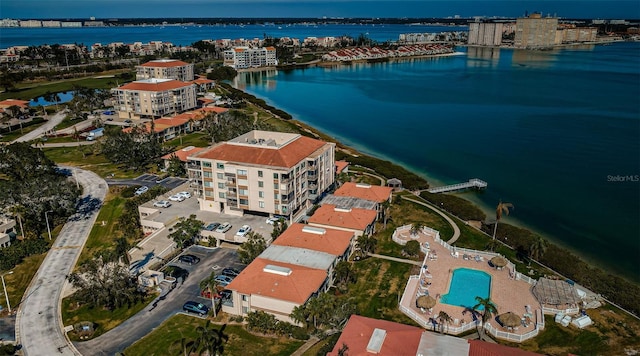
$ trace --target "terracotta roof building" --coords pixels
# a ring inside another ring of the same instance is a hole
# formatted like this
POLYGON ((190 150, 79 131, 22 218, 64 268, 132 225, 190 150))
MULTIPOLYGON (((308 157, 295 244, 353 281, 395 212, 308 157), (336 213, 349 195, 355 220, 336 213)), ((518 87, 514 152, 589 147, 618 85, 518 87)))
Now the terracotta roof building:
POLYGON ((344 172, 344 173, 348 173, 348 170, 349 162, 342 160, 338 161, 336 161, 336 174, 340 174, 344 172))
POLYGON ((199 184, 200 209, 236 215, 242 215, 246 211, 284 215, 291 218, 303 215, 313 202, 333 184, 335 176, 335 144, 322 141, 296 134, 262 131, 251 131, 232 140, 218 144, 189 157, 189 177, 199 184))
POLYGON ((140 80, 156 78, 157 79, 172 79, 185 82, 192 81, 194 80, 194 64, 184 62, 179 60, 171 59, 161 59, 150 61, 136 67, 136 79, 140 80))
POLYGON ((137 119, 142 117, 157 118, 171 114, 181 113, 194 108, 197 106, 196 95, 197 89, 196 85, 171 79, 146 79, 126 84, 111 90, 113 96, 115 109, 119 112, 120 118, 137 119))
POLYGON ((4 111, 6 109, 13 106, 17 106, 21 108, 22 109, 27 109, 29 105, 29 101, 20 100, 16 99, 7 99, 0 101, 0 109, 4 111))
POLYGON ((337 196, 353 197, 376 202, 381 204, 385 201, 390 201, 391 199, 393 188, 384 186, 378 186, 360 183, 346 182, 333 193, 337 196))
POLYGON ((375 232, 375 222, 378 214, 375 210, 352 208, 347 209, 337 207, 334 205, 326 204, 317 209, 308 221, 310 225, 325 228, 332 228, 347 231, 352 231, 358 236, 365 234, 370 235, 375 232))

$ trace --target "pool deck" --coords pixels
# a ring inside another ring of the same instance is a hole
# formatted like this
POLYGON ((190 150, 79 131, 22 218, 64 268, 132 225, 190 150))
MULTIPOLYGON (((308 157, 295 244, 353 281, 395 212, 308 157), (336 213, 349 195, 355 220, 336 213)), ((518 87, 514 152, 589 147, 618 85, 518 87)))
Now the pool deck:
POLYGON ((499 331, 522 335, 536 330, 536 310, 542 309, 532 292, 532 285, 522 280, 513 279, 509 266, 499 270, 492 266, 487 262, 495 255, 479 252, 472 254, 470 259, 465 260, 463 252, 458 252, 457 258, 438 241, 431 236, 423 236, 428 238, 430 249, 424 260, 419 276, 412 276, 409 280, 401 301, 401 309, 409 316, 424 326, 430 324, 430 318, 436 318, 441 310, 445 312, 454 320, 449 326, 449 333, 458 333, 475 327, 471 313, 465 312, 463 307, 440 303, 440 296, 448 293, 452 272, 458 268, 465 268, 488 272, 491 277, 490 297, 498 309, 498 315, 508 312, 512 312, 523 318, 527 311, 525 306, 529 305, 531 317, 528 326, 521 325, 516 328, 507 328, 500 325, 496 319, 496 314, 488 323, 499 331), (436 305, 429 311, 416 307, 416 297, 427 294, 437 299, 436 305), (476 255, 483 258, 479 261, 475 260, 476 255), (433 258, 434 253, 438 258, 433 258))

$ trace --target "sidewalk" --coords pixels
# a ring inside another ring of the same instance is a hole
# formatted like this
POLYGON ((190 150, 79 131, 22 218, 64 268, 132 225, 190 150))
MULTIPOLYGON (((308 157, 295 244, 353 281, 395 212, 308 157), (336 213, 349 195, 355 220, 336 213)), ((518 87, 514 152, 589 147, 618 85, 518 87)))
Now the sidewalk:
POLYGON ((308 350, 317 343, 320 339, 314 336, 311 336, 309 340, 299 348, 293 353, 292 352, 291 356, 301 356, 308 350))
POLYGON ((422 266, 421 262, 405 259, 382 255, 370 253, 367 254, 372 257, 384 259, 402 263, 413 264, 413 265, 422 266))

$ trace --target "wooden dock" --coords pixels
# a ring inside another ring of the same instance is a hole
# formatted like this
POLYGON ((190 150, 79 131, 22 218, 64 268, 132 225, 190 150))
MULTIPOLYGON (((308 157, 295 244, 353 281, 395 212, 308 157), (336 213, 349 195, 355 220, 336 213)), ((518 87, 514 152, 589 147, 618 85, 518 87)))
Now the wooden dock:
POLYGON ((455 191, 461 190, 472 189, 470 188, 477 189, 485 189, 488 184, 484 181, 476 178, 472 178, 467 182, 450 185, 432 188, 428 189, 428 192, 433 193, 439 193, 455 191))

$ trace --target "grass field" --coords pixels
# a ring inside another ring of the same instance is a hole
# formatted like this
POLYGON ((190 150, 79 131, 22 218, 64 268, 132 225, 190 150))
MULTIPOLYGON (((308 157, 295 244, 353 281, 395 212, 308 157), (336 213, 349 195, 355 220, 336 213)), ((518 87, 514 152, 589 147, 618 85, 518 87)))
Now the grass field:
POLYGON ((134 178, 141 174, 138 172, 126 171, 121 169, 116 165, 110 162, 102 154, 94 154, 92 145, 87 146, 70 147, 52 148, 43 148, 46 156, 58 164, 73 166, 93 171, 102 177, 107 177, 113 173, 116 179, 134 178))
MULTIPOLYGON (((171 318, 145 337, 125 350, 124 354, 128 356, 139 356, 182 355, 181 344, 182 337, 191 342, 197 337, 196 327, 205 325, 206 321, 193 317, 180 314, 171 318)), ((304 343, 303 341, 277 337, 269 337, 257 336, 246 331, 241 325, 227 325, 223 333, 229 337, 224 346, 224 355, 238 355, 283 356, 290 355, 304 343)), ((219 329, 221 325, 211 324, 211 328, 219 329)))

